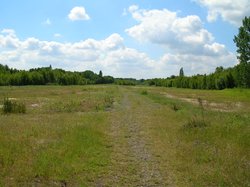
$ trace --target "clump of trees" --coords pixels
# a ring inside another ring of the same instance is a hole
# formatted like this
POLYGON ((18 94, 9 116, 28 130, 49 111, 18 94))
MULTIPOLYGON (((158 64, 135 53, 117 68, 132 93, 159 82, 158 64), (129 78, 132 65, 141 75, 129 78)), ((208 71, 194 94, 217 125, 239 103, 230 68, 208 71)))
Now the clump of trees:
MULTIPOLYGON (((196 75, 189 77, 182 75, 176 76, 172 76, 168 78, 164 79, 151 79, 147 80, 148 84, 151 85, 159 86, 172 87, 182 88, 203 89, 217 89, 219 90, 227 88, 233 88, 238 86, 237 80, 236 77, 236 68, 231 68, 225 69, 222 67, 217 67, 214 73, 213 73, 209 75, 196 75)), ((184 74, 184 70, 182 69, 182 70, 184 74)))
POLYGON ((103 76, 101 71, 97 74, 89 70, 82 72, 73 72, 67 71, 60 69, 52 69, 52 67, 51 66, 47 67, 31 69, 27 71, 23 70, 19 70, 10 68, 6 65, 1 65, 0 63, 0 86, 15 85, 15 86, 30 85, 48 85, 52 84, 59 85, 75 85, 98 84, 105 84, 112 83, 114 82, 114 78, 110 76, 103 76))

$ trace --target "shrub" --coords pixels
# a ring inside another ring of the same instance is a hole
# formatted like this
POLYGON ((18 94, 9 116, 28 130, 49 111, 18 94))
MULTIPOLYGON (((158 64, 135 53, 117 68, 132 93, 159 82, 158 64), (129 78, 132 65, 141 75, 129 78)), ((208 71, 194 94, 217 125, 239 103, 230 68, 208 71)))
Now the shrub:
POLYGON ((147 90, 144 90, 140 93, 143 95, 148 95, 148 94, 147 90))
POLYGON ((2 110, 4 114, 13 113, 26 113, 26 107, 24 103, 20 103, 9 99, 10 98, 5 98, 3 102, 3 106, 2 110))
POLYGON ((171 109, 175 111, 175 112, 179 110, 180 110, 180 108, 177 104, 173 103, 171 106, 171 109))

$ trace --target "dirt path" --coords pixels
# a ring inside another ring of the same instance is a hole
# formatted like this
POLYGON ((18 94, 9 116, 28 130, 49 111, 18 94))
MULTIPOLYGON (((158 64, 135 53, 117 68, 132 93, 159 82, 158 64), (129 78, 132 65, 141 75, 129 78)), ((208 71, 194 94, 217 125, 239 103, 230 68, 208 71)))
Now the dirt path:
MULTIPOLYGON (((240 102, 232 103, 234 102, 226 103, 210 102, 207 100, 202 100, 203 107, 210 110, 222 112, 233 112, 237 111, 241 109, 243 105, 244 104, 240 102)), ((192 98, 180 97, 163 92, 161 94, 171 99, 176 99, 190 103, 196 105, 200 105, 198 98, 192 98)))
POLYGON ((113 148, 112 165, 110 169, 110 177, 108 180, 108 185, 117 186, 165 186, 163 179, 159 170, 159 164, 150 151, 149 145, 151 144, 150 138, 146 131, 144 127, 144 123, 147 118, 147 114, 150 109, 145 105, 144 101, 137 95, 133 93, 126 90, 122 92, 123 96, 121 103, 113 113, 112 118, 111 135, 113 139, 113 148))

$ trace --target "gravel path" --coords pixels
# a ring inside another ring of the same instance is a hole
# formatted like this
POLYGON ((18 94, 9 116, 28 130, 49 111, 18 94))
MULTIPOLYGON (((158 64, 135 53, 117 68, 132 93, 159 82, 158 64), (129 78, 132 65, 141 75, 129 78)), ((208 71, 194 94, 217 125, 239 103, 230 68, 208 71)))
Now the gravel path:
POLYGON ((128 92, 124 92, 124 94, 121 103, 113 113, 111 121, 112 121, 111 130, 111 135, 113 139, 113 152, 112 165, 110 171, 109 185, 116 186, 165 186, 160 172, 158 167, 159 163, 154 158, 149 149, 150 139, 145 132, 143 123, 147 114, 148 108, 142 107, 143 103, 140 103, 138 96, 137 96, 132 93, 128 92), (141 106, 137 106, 139 102, 141 106))

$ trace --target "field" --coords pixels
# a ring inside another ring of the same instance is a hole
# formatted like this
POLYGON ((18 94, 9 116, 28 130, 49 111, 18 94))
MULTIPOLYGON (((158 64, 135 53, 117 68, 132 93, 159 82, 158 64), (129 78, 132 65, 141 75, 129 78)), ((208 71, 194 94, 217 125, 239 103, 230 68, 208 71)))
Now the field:
POLYGON ((242 89, 232 89, 217 91, 132 86, 132 87, 110 85, 106 86, 101 85, 97 86, 36 86, 14 87, 0 87, 0 107, 3 108, 3 102, 5 98, 18 103, 23 103, 26 108, 26 113, 18 113, 0 114, 0 186, 250 186, 250 90, 242 89))

